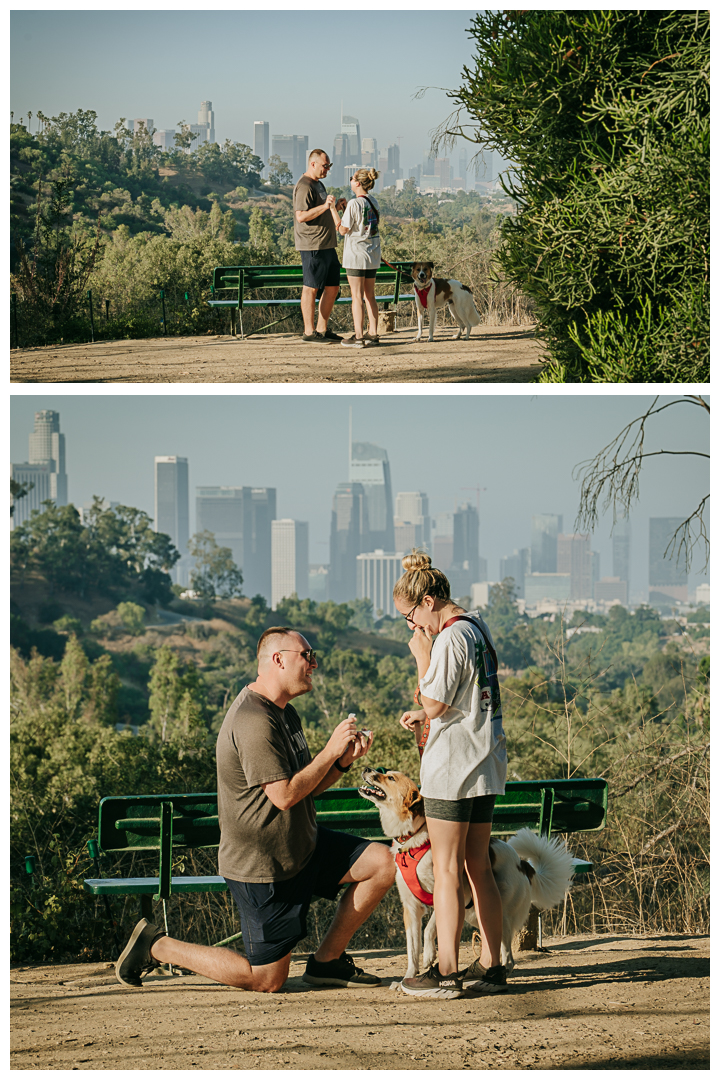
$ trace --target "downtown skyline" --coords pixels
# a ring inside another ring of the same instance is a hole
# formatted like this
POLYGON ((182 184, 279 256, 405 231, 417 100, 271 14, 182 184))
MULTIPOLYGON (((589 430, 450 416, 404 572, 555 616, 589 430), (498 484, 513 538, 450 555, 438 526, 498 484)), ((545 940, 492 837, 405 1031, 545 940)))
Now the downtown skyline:
MULTIPOLYGON (((50 116, 86 109, 96 111, 98 128, 111 131, 122 116, 132 126, 133 118, 152 117, 158 130, 176 127, 181 119, 194 125, 199 104, 206 98, 214 102, 216 141, 228 139, 253 147, 253 122, 260 119, 269 121, 271 133, 308 136, 310 149, 320 144, 332 154, 332 141, 339 130, 341 111, 359 118, 363 132, 377 140, 378 146, 399 145, 404 172, 422 160, 430 145, 430 132, 454 110, 443 89, 458 89, 463 66, 472 61, 473 43, 466 34, 474 11, 382 11, 383 42, 401 38, 407 45, 399 55, 393 52, 391 65, 382 45, 370 54, 360 84, 353 75, 354 67, 343 62, 342 40, 352 41, 357 28, 354 12, 158 11, 16 11, 11 14, 11 107, 17 120, 39 110, 50 116), (319 75, 309 76, 306 57, 314 51, 331 59, 319 75), (297 87, 305 83, 318 88, 310 108, 297 87), (238 67, 253 93, 238 93, 238 67), (126 39, 128 19, 133 26, 133 47, 129 51, 126 39), (198 49, 201 37, 213 43, 212 49, 198 49), (415 95, 424 87, 428 88, 423 98, 415 95), (287 33, 278 35, 278 20, 287 33)), ((457 167, 460 144, 452 151, 443 151, 457 167)), ((490 173, 479 164, 478 179, 490 179, 490 173)), ((469 161, 476 149, 471 143, 464 143, 469 161)), ((501 163, 495 153, 492 165, 495 177, 501 163)))
MULTIPOLYGON (((202 397, 35 395, 13 397, 11 461, 24 461, 34 411, 57 409, 67 441, 68 500, 80 507, 95 494, 154 513, 153 458, 173 454, 189 458, 190 532, 195 532, 195 488, 205 485, 277 487, 277 517, 309 522, 310 562, 328 564, 332 496, 338 484, 349 480, 349 407, 353 406, 353 441, 372 442, 388 451, 393 496, 402 491, 426 491, 431 517, 451 512, 463 503, 479 504, 481 556, 488 560, 488 579, 497 580, 500 559, 530 544, 532 515, 548 513, 564 515, 566 532, 571 532, 578 506, 578 485, 572 478, 572 465, 595 454, 627 421, 647 407, 647 396, 531 396, 487 395, 472 398, 411 396, 239 395, 230 398, 202 397)), ((648 577, 648 522, 651 517, 687 516, 706 492, 707 468, 687 465, 687 459, 673 458, 648 463, 641 478, 641 500, 631 517, 633 533, 631 578, 633 594, 645 590, 648 577)), ((672 425, 650 430, 649 444, 704 450, 705 432, 695 424, 691 408, 678 406, 670 414, 672 425)), ((600 553, 602 577, 612 575, 611 518, 605 517, 592 537, 592 548, 600 553)), ((705 578, 697 561, 688 583, 691 590, 705 578)))

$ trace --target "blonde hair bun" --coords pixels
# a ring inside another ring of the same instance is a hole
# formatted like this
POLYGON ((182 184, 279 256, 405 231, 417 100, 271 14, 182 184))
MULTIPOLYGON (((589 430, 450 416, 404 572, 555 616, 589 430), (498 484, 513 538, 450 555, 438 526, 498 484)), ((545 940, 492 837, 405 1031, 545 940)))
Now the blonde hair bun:
POLYGON ((402 568, 407 571, 428 570, 432 569, 432 561, 429 555, 421 550, 413 549, 411 553, 402 559, 402 568))

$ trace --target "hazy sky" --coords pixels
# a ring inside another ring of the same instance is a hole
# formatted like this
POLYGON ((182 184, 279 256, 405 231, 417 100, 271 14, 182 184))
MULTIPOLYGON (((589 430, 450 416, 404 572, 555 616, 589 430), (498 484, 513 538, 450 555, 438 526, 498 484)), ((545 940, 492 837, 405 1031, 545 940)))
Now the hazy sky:
MULTIPOLYGON (((154 455, 178 455, 189 458, 191 527, 194 532, 194 488, 201 485, 276 486, 278 516, 310 521, 311 562, 328 562, 331 502, 336 485, 348 480, 348 417, 352 405, 353 440, 377 443, 389 452, 393 492, 422 490, 429 496, 431 514, 453 510, 460 501, 474 500, 480 486, 480 547, 493 581, 499 572, 499 558, 529 544, 532 514, 562 513, 565 531, 571 532, 578 506, 578 483, 572 479, 573 465, 597 453, 626 423, 645 409, 650 397, 633 394, 566 394, 539 387, 537 394, 446 394, 441 387, 429 395, 356 391, 353 396, 309 393, 299 386, 292 395, 243 392, 215 396, 193 386, 192 393, 125 394, 15 394, 11 400, 11 461, 26 461, 35 410, 57 409, 66 438, 70 501, 80 506, 95 494, 154 513, 154 455)), ((708 490, 708 467, 702 458, 669 457, 650 460, 641 473, 641 501, 633 515, 632 592, 647 589, 648 517, 688 516, 708 490)), ((646 449, 708 449, 708 421, 701 409, 681 403, 650 422, 646 449)), ((593 538, 593 548, 601 553, 601 576, 612 574, 610 530, 612 521, 608 516, 593 538)))
MULTIPOLYGON (((46 11, 11 12, 11 107, 17 120, 39 110, 49 116, 84 109, 97 111, 99 128, 111 131, 119 118, 151 118, 158 129, 175 127, 181 119, 195 124, 201 100, 212 100, 218 141, 229 138, 252 146, 254 120, 269 120, 270 133, 308 135, 310 148, 319 144, 331 151, 342 108, 359 119, 362 137, 376 137, 379 148, 398 142, 402 169, 416 165, 429 144, 429 131, 451 114, 452 104, 441 90, 430 89, 422 100, 413 100, 420 86, 459 88, 464 64, 471 63, 472 43, 466 34, 473 10, 347 10, 201 11, 175 10, 46 11)), ((457 168, 457 151, 450 156, 457 168)))

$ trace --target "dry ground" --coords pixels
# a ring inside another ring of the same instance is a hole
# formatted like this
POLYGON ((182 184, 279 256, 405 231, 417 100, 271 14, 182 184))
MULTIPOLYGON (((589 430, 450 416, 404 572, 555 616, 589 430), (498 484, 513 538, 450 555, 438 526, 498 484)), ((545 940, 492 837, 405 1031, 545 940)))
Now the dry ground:
POLYGON ((434 342, 415 342, 413 329, 402 329, 382 338, 382 345, 359 351, 334 344, 318 346, 303 344, 296 332, 261 335, 243 340, 226 335, 132 340, 11 350, 11 381, 28 383, 71 382, 108 383, 280 383, 289 382, 326 383, 451 382, 464 383, 531 382, 541 369, 542 345, 535 339, 533 326, 475 326, 469 341, 453 341, 451 328, 439 328, 434 342))
MULTIPOLYGON (((709 938, 689 936, 584 936, 547 940, 548 953, 521 953, 507 995, 441 1001, 410 998, 390 986, 404 972, 405 956, 391 950, 355 952, 362 965, 384 977, 384 986, 373 990, 315 989, 302 984, 303 959, 294 960, 285 990, 272 996, 221 987, 199 977, 150 976, 143 990, 127 991, 115 981, 111 964, 20 967, 12 970, 11 1068, 32 1070, 93 1069, 242 1069, 367 1070, 410 1069, 625 1069, 642 1070, 709 1069, 709 938)), ((470 947, 465 945, 461 963, 471 960, 470 947)))

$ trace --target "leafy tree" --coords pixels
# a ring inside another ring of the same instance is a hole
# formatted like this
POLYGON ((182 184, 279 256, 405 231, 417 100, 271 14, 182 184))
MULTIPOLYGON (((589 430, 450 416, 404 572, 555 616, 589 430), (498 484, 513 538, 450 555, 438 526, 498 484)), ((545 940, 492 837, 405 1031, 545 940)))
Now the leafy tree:
POLYGON ((158 650, 150 676, 149 685, 150 697, 149 701, 150 715, 148 726, 152 735, 164 742, 203 742, 207 732, 204 720, 204 693, 201 679, 194 664, 183 665, 176 654, 165 645, 158 650))
POLYGON ((270 183, 278 186, 289 185, 293 183, 293 175, 288 165, 277 155, 271 155, 268 162, 270 183))
POLYGON ((129 601, 118 604, 117 611, 119 617, 123 625, 129 634, 136 636, 142 634, 145 628, 145 609, 140 605, 129 601))
POLYGON ((259 259, 269 258, 273 253, 275 243, 272 225, 270 220, 263 212, 260 207, 254 207, 251 212, 249 224, 249 245, 254 255, 259 259))
POLYGON ((498 260, 508 277, 535 300, 551 358, 540 381, 706 382, 709 377, 709 303, 708 280, 709 194, 709 11, 561 11, 537 9, 518 11, 490 11, 474 16, 470 32, 477 51, 472 65, 464 70, 462 88, 449 94, 460 108, 438 134, 436 144, 464 136, 514 163, 502 183, 517 202, 519 213, 504 220, 498 260), (459 121, 464 108, 476 126, 471 130, 459 121))
POLYGON ((191 587, 203 599, 213 600, 217 597, 224 599, 242 595, 242 574, 233 561, 231 549, 218 545, 213 534, 206 529, 192 537, 187 548, 195 560, 195 567, 190 573, 191 587))

